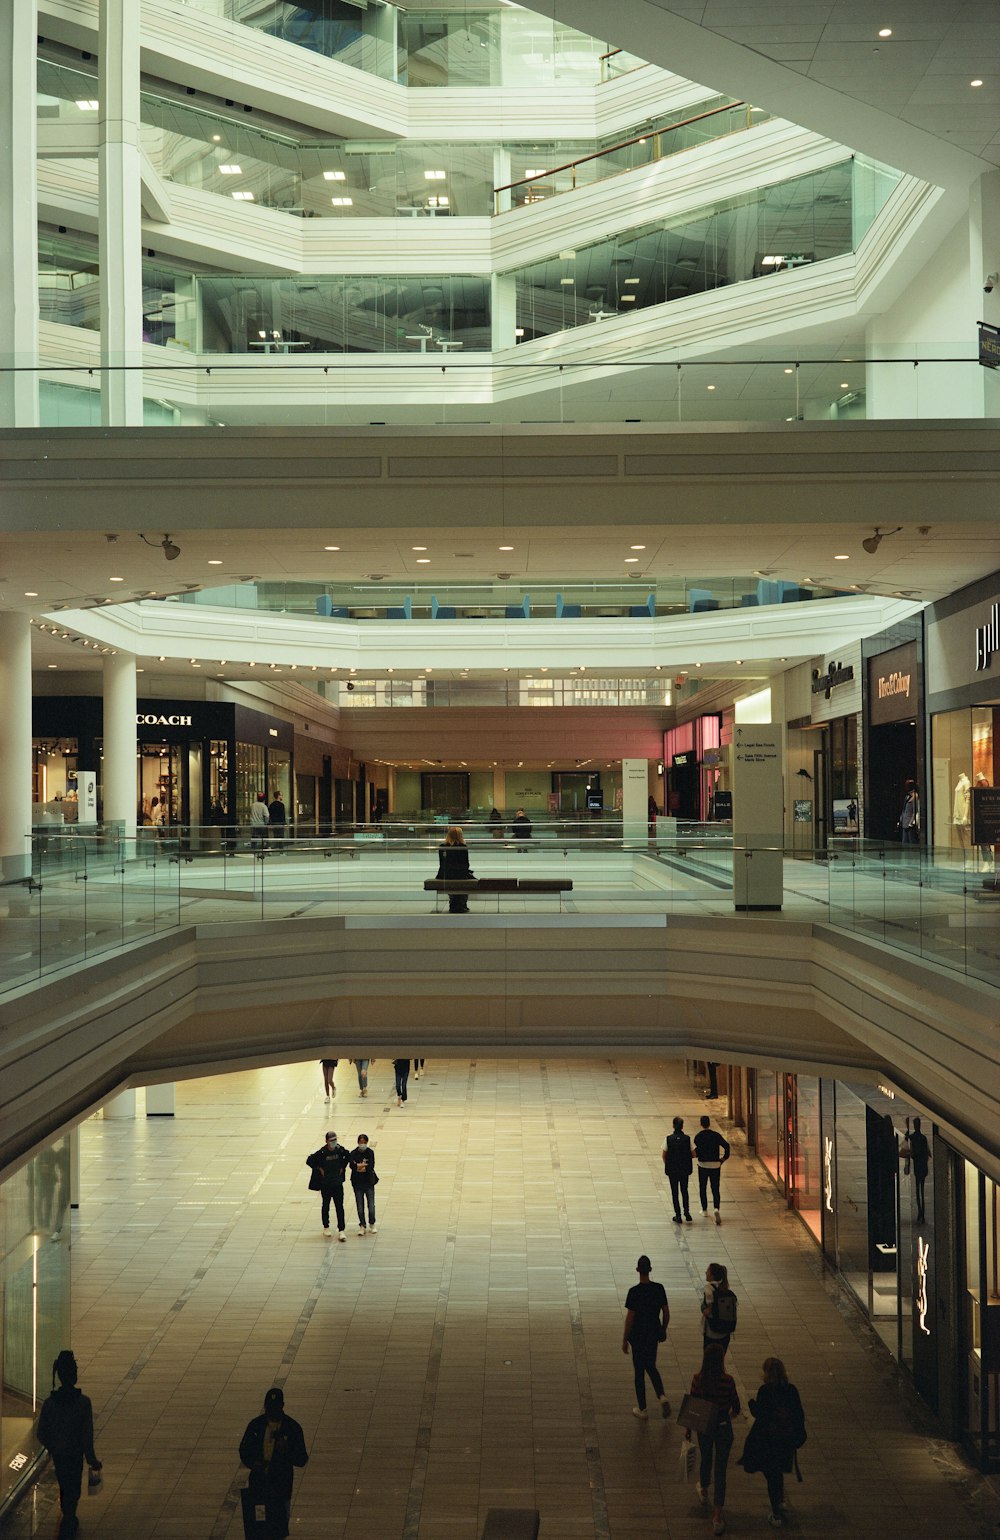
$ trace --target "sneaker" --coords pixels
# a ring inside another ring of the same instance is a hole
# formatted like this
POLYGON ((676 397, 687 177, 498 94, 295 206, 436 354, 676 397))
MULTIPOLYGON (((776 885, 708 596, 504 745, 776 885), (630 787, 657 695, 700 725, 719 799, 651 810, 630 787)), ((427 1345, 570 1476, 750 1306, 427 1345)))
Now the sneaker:
POLYGON ((664 1419, 668 1419, 671 1415, 671 1406, 668 1397, 664 1396, 659 1398, 661 1408, 661 1412, 664 1419))
POLYGON ((338 1242, 346 1242, 346 1237, 344 1231, 340 1230, 337 1235, 338 1242))
POLYGON ((713 1535, 718 1536, 722 1535, 725 1530, 725 1523, 724 1519, 720 1517, 713 1522, 713 1535))
POLYGON ((681 1217, 678 1215, 672 1217, 672 1222, 678 1225, 682 1223, 681 1217))
POLYGON ((331 1098, 336 1098, 336 1087, 332 1085, 331 1090, 331 1098))
POLYGON ((397 1095, 396 1102, 397 1106, 402 1106, 402 1100, 401 1096, 397 1095))
POLYGON ((362 1237, 367 1234, 367 1230, 365 1226, 360 1226, 358 1231, 358 1235, 362 1237))
POLYGON ((373 1222, 369 1227, 369 1233, 373 1235, 377 1233, 377 1227, 373 1222))
POLYGON ((714 1212, 714 1220, 716 1225, 721 1225, 721 1217, 720 1212, 717 1208, 714 1212))
POLYGON ((330 1230, 328 1225, 323 1227, 325 1236, 328 1238, 330 1237, 330 1230))
POLYGON ((771 1528, 776 1529, 783 1527, 783 1521, 781 1515, 773 1512, 768 1512, 768 1523, 771 1528))
POLYGON ((327 1092, 324 1099, 326 1102, 330 1101, 330 1094, 331 1093, 327 1092))
POLYGON ((637 1406, 632 1408, 632 1415, 638 1419, 643 1420, 648 1420, 648 1412, 643 1408, 637 1406))
POLYGON ((684 1217, 686 1222, 693 1222, 692 1216, 688 1211, 684 1217))
POLYGON ((420 1076, 419 1070, 416 1070, 414 1076, 415 1080, 419 1080, 420 1076))

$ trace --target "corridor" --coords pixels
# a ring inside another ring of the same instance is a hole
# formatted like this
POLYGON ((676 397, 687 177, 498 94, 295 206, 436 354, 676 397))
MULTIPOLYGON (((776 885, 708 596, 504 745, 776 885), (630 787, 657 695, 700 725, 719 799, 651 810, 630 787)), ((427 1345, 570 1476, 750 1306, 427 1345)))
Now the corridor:
MULTIPOLYGON (((745 1407, 765 1356, 780 1355, 803 1395, 809 1438, 800 1456, 803 1484, 790 1483, 789 1534, 813 1537, 996 1537, 991 1491, 949 1444, 937 1442, 883 1347, 822 1272, 818 1248, 736 1134, 723 1177, 723 1223, 674 1227, 659 1149, 675 1113, 693 1135, 706 1105, 680 1065, 586 1060, 430 1062, 397 1108, 389 1059, 372 1064, 370 1097, 362 1103, 352 1065, 340 1061, 335 1101, 325 1104, 319 1064, 302 1064, 179 1083, 175 1119, 135 1121, 93 1118, 82 1128, 82 1204, 73 1217, 74 1346, 84 1391, 93 1398, 104 1489, 81 1504, 81 1535, 108 1540, 238 1540, 241 1532, 237 1443, 272 1383, 284 1387, 287 1412, 303 1424, 311 1462, 296 1478, 291 1534, 304 1540, 477 1540, 490 1507, 538 1507, 542 1540, 686 1540, 712 1532, 692 1485, 678 1482, 679 1430, 674 1422, 634 1420, 631 1366, 620 1350, 624 1300, 643 1250, 670 1296, 671 1329, 658 1361, 675 1410, 700 1360, 699 1294, 707 1263, 724 1261, 739 1299, 739 1326, 728 1360, 745 1407), (326 1239, 304 1161, 330 1128, 350 1147, 364 1130, 377 1148, 378 1235, 360 1237, 349 1221, 345 1246, 326 1239)), ((738 1537, 768 1534, 764 1482, 731 1464, 726 1532, 738 1537)), ((56 1494, 47 1474, 9 1522, 8 1540, 53 1534, 56 1494)), ((737 1422, 734 1463, 750 1422, 737 1422)))

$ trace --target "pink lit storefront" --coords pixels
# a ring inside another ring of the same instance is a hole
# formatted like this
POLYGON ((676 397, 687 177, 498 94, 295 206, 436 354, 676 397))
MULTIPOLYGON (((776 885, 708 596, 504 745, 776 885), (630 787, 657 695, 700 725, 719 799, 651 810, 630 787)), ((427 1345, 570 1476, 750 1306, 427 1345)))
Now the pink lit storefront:
POLYGON ((731 817, 729 762, 733 720, 733 711, 706 714, 668 730, 664 735, 665 812, 679 819, 695 822, 725 820, 731 817))

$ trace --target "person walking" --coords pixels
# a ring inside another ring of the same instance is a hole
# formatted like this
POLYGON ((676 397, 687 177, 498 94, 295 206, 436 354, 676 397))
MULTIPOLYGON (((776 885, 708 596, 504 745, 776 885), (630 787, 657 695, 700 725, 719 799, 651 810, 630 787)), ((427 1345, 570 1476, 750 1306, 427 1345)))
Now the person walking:
POLYGON ((901 844, 919 844, 920 820, 920 800, 914 779, 907 779, 904 783, 904 800, 898 823, 901 833, 901 844))
POLYGON ((703 1115, 700 1119, 700 1131, 695 1135, 694 1147, 698 1165, 699 1196, 703 1215, 708 1215, 707 1199, 710 1186, 713 1199, 715 1224, 721 1224, 720 1195, 721 1165, 730 1158, 731 1150, 729 1143, 715 1130, 711 1128, 709 1115, 703 1115))
POLYGON ((264 792, 258 792, 255 802, 251 805, 249 817, 252 847, 258 855, 262 855, 266 849, 265 831, 269 826, 270 821, 268 808, 264 792))
POLYGON ((762 1472, 765 1476, 770 1507, 767 1521, 772 1528, 782 1528, 786 1507, 784 1493, 784 1476, 792 1471, 797 1451, 807 1441, 804 1413, 798 1389, 789 1382, 785 1366, 779 1358, 769 1357, 763 1363, 763 1383, 749 1403, 749 1409, 755 1420, 748 1436, 740 1462, 748 1473, 762 1472))
POLYGON ((407 1084, 410 1068, 410 1058, 394 1058, 395 1084, 397 1107, 405 1104, 407 1100, 407 1084))
POLYGON ((669 1417, 671 1410, 656 1363, 658 1344, 666 1339, 669 1317, 668 1299, 662 1284, 650 1280, 651 1262, 647 1255, 641 1255, 635 1265, 640 1281, 631 1287, 626 1298, 626 1312, 622 1344, 623 1354, 632 1354, 637 1403, 632 1414, 639 1419, 647 1420, 645 1380, 648 1376, 659 1401, 663 1417, 669 1417))
POLYGON ((353 1061, 355 1065, 359 1084, 359 1093, 362 1098, 366 1098, 368 1093, 368 1073, 369 1067, 373 1060, 359 1058, 353 1061))
POLYGON ((413 1068, 415 1080, 419 1080, 421 1072, 424 1068, 425 1064, 425 1058, 413 1058, 413 1068))
POLYGON ((302 1468, 309 1462, 302 1426, 285 1413, 283 1392, 277 1387, 266 1392, 263 1414, 249 1421, 239 1446, 239 1459, 250 1471, 250 1481, 244 1492, 244 1514, 259 1503, 264 1504, 266 1529, 271 1540, 282 1540, 289 1535, 290 1508, 295 1468, 302 1468))
POLYGON ((717 1077, 718 1061, 706 1061, 706 1068, 709 1085, 705 1093, 706 1099, 717 1099, 718 1095, 718 1084, 717 1077))
POLYGON ((374 1188, 379 1179, 375 1167, 375 1156, 366 1133, 357 1135, 357 1146, 350 1152, 349 1159, 352 1185, 358 1214, 359 1235, 363 1236, 369 1231, 373 1235, 377 1232, 374 1188))
POLYGON ((727 1267, 723 1264, 713 1263, 707 1267, 701 1307, 704 1343, 716 1343, 725 1352, 736 1329, 738 1300, 729 1284, 727 1267))
POLYGON ((334 1072, 339 1061, 335 1059, 321 1059, 321 1065, 324 1084, 325 1100, 329 1101, 336 1096, 336 1087, 334 1081, 334 1072))
POLYGON ((275 789, 272 800, 268 807, 268 820, 271 832, 271 836, 279 845, 284 840, 287 818, 286 808, 279 790, 275 789))
POLYGON ((917 1219, 921 1221, 925 1220, 925 1186, 929 1168, 930 1158, 929 1143, 921 1128, 921 1118, 917 1115, 913 1120, 913 1128, 908 1140, 917 1205, 917 1219))
POLYGON ((336 1131, 326 1133, 324 1146, 307 1157, 306 1163, 312 1171, 308 1189, 322 1194, 321 1218, 324 1231, 329 1234, 329 1215, 331 1200, 334 1206, 338 1230, 338 1241, 345 1242, 344 1182, 350 1156, 346 1148, 338 1142, 336 1131))
MULTIPOLYGON (((732 1418, 740 1414, 741 1406, 734 1381, 725 1370, 724 1351, 719 1343, 705 1342, 701 1369, 693 1376, 690 1394, 711 1402, 717 1413, 710 1431, 698 1434, 700 1461, 697 1491, 700 1503, 707 1504, 709 1483, 713 1480, 713 1535, 723 1535, 725 1528, 724 1513, 728 1463, 734 1439, 732 1418)), ((684 1436, 690 1441, 691 1433, 689 1428, 684 1436)))
POLYGON ((669 1180, 674 1211, 673 1222, 681 1225, 681 1202, 685 1221, 692 1222, 689 1203, 689 1178, 693 1169, 693 1159, 690 1137, 683 1132, 683 1118, 673 1117, 673 1132, 666 1137, 662 1149, 665 1174, 669 1180))
POLYGON ((78 1369, 72 1350, 63 1349, 53 1363, 52 1385, 58 1377, 59 1385, 43 1403, 36 1430, 38 1441, 51 1455, 59 1488, 62 1516, 57 1540, 69 1540, 79 1532, 77 1511, 82 1489, 84 1459, 94 1474, 102 1469, 102 1463, 95 1454, 92 1403, 77 1387, 78 1369))

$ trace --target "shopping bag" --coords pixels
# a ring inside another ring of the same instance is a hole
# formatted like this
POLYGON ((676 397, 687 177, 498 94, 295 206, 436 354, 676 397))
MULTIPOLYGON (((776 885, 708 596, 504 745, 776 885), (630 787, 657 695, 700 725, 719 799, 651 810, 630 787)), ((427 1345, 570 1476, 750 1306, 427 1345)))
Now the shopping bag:
POLYGON ((244 1535, 244 1540, 271 1540, 272 1531, 266 1520, 263 1498, 255 1500, 249 1487, 241 1489, 241 1498, 244 1535))
POLYGON ((689 1393, 684 1395, 677 1418, 678 1424, 695 1434, 708 1435, 714 1431, 718 1419, 719 1409, 715 1404, 705 1398, 694 1396, 689 1393))

